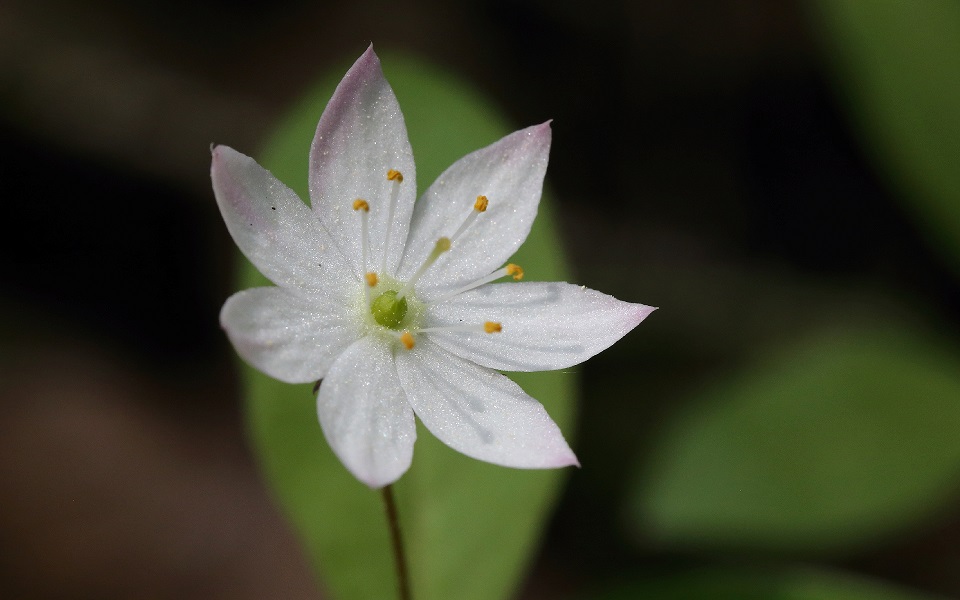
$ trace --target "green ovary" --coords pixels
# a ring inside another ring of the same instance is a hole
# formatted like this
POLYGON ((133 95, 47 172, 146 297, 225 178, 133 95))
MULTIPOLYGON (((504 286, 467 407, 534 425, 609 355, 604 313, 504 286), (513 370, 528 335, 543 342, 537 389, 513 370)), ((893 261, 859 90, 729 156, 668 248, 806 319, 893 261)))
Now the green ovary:
POLYGON ((403 321, 407 314, 408 308, 408 304, 405 297, 398 299, 396 297, 398 292, 393 290, 388 290, 373 300, 370 306, 371 312, 376 322, 381 325, 388 328, 398 330, 400 325, 403 321))

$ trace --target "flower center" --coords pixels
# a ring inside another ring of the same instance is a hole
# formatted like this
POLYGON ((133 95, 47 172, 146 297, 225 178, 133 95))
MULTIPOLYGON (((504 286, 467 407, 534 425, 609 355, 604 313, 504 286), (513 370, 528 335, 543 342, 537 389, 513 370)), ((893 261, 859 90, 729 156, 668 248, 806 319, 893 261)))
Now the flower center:
POLYGON ((370 306, 370 309, 375 321, 379 324, 390 329, 399 330, 400 326, 407 314, 408 308, 408 304, 405 297, 397 298, 398 292, 394 290, 388 290, 374 299, 370 306))
MULTIPOLYGON (((377 325, 384 328, 408 350, 415 347, 415 334, 453 332, 497 334, 502 331, 501 323, 492 321, 470 324, 423 327, 425 305, 412 294, 416 282, 442 255, 450 251, 451 247, 466 230, 487 210, 489 202, 485 195, 477 196, 474 206, 454 233, 448 237, 440 237, 431 252, 411 278, 405 282, 398 282, 386 273, 386 252, 389 248, 394 210, 399 186, 403 181, 402 173, 392 169, 387 172, 387 179, 393 183, 391 196, 387 205, 388 223, 384 256, 379 273, 368 268, 368 215, 371 205, 364 199, 354 199, 352 207, 360 215, 362 262, 365 304, 377 325)), ((444 302, 460 294, 503 277, 511 276, 517 281, 523 278, 523 270, 517 265, 509 264, 488 275, 433 300, 429 304, 444 302)))

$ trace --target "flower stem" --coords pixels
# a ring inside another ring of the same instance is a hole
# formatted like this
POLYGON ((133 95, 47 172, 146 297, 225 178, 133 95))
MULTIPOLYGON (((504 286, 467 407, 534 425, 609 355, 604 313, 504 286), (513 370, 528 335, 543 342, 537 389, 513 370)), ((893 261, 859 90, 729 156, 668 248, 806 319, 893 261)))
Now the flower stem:
POLYGON ((392 490, 392 484, 381 489, 386 515, 391 536, 392 546, 397 573, 397 582, 400 600, 412 600, 411 596, 405 552, 402 540, 397 509, 392 490))

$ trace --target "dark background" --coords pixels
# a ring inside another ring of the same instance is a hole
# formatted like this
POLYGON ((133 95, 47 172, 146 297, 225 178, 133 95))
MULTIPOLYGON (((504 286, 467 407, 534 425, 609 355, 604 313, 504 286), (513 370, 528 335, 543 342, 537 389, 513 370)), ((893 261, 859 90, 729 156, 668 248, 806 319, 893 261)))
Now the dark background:
MULTIPOLYGON (((357 57, 372 40, 377 48, 414 53, 467 79, 496 102, 518 127, 553 118, 554 140, 548 177, 555 194, 566 251, 580 282, 624 299, 663 307, 624 342, 583 366, 584 388, 610 397, 627 386, 642 386, 644 402, 583 402, 576 450, 586 468, 573 473, 520 598, 551 597, 636 573, 710 562, 714 558, 657 551, 625 528, 615 500, 627 492, 626 463, 643 454, 648 437, 698 383, 735 368, 755 347, 797 337, 817 314, 853 319, 877 306, 908 309, 955 333, 960 309, 958 282, 866 159, 835 88, 808 9, 796 2, 755 0, 559 3, 545 0, 388 3, 256 2, 6 0, 0 7, 0 179, 3 201, 0 299, 0 595, 11 598, 315 598, 319 594, 295 540, 260 480, 244 440, 235 358, 216 321, 221 302, 233 291, 234 248, 216 209, 209 183, 209 144, 219 142, 253 153, 284 109, 322 74, 357 57)), ((960 512, 953 510, 938 520, 865 551, 832 560, 835 566, 923 589, 960 597, 960 512)))

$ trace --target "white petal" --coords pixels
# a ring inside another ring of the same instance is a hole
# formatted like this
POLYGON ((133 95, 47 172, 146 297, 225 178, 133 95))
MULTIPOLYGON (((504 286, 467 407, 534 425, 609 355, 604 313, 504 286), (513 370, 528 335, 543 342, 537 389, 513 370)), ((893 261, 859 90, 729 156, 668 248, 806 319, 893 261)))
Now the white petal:
POLYGON ((526 239, 536 215, 548 160, 551 133, 549 122, 515 132, 493 144, 463 157, 444 172, 416 204, 406 249, 398 276, 402 281, 413 275, 433 248, 438 238, 452 236, 471 212, 478 195, 485 195, 489 202, 488 207, 424 276, 417 285, 418 290, 436 287, 455 288, 475 280, 500 267, 526 239))
POLYGON ((516 468, 553 468, 579 464, 558 428, 540 403, 528 395, 516 384, 503 375, 453 356, 421 336, 413 350, 398 353, 396 359, 401 384, 414 411, 428 429, 447 445, 471 457, 496 464, 516 468))
POLYGON ((394 93, 384 77, 378 59, 371 46, 356 62, 343 78, 320 118, 311 150, 310 167, 310 193, 312 206, 358 274, 362 273, 360 216, 352 208, 355 199, 363 199, 369 203, 369 249, 367 270, 379 271, 386 250, 388 272, 394 274, 402 252, 416 195, 415 167, 403 117, 394 93), (395 183, 386 178, 391 168, 403 174, 391 220, 389 204, 395 183), (387 249, 388 228, 390 241, 387 249))
POLYGON ((309 290, 331 298, 338 297, 348 289, 363 289, 348 269, 340 252, 306 205, 287 187, 252 159, 226 146, 213 147, 211 173, 215 196, 228 230, 242 252, 265 276, 278 285, 309 290))
POLYGON ((367 336, 354 343, 335 361, 321 385, 317 401, 318 418, 328 443, 347 469, 361 481, 373 488, 382 487, 398 479, 410 466, 416 434, 413 412, 404 397, 391 351, 387 345, 372 336, 367 336))
POLYGON ((221 323, 240 356, 254 367, 274 378, 289 383, 312 382, 324 377, 335 358, 361 335, 361 325, 353 314, 343 305, 330 304, 319 298, 306 297, 281 288, 270 287, 244 290, 231 296, 223 306, 220 317, 221 323))
POLYGON ((635 327, 656 308, 625 302, 597 291, 566 283, 529 282, 485 285, 435 305, 428 306, 427 326, 431 327, 498 322, 503 326, 500 334, 440 332, 428 334, 436 344, 457 355, 489 368, 511 371, 536 371, 566 368, 584 361, 610 346, 635 327))

